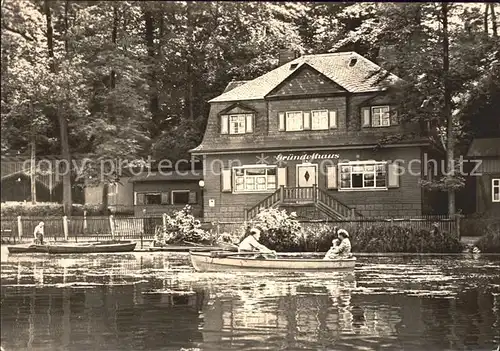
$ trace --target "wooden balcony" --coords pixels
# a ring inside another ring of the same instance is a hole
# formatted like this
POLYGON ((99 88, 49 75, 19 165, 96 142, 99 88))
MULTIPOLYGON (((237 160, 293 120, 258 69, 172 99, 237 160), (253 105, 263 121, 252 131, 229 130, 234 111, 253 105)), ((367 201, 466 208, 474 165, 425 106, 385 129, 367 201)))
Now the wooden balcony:
POLYGON ((319 211, 324 213, 333 219, 341 219, 358 217, 362 216, 352 208, 344 204, 326 192, 326 191, 315 186, 311 187, 294 187, 286 188, 282 186, 250 209, 245 210, 245 219, 249 220, 255 217, 262 209, 271 208, 275 208, 281 206, 291 207, 296 206, 306 206, 315 205, 319 211))

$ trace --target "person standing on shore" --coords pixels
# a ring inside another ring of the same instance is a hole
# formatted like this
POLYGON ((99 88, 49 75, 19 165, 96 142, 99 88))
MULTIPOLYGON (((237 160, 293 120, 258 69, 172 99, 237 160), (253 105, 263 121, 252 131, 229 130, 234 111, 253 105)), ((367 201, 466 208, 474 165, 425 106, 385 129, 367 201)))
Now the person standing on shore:
POLYGON ((35 245, 36 244, 43 245, 44 243, 44 222, 42 221, 35 227, 34 232, 35 245))

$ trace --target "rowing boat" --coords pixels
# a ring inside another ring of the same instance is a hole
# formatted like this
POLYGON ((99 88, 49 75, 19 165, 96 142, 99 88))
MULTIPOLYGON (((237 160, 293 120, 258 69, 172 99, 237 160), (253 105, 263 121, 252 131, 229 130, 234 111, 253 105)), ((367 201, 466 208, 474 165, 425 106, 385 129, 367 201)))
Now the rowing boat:
POLYGON ((129 252, 134 250, 136 246, 136 243, 131 241, 102 241, 100 242, 72 243, 70 244, 56 244, 38 245, 8 246, 9 253, 39 253, 62 254, 85 253, 101 253, 124 252, 129 252))
POLYGON ((101 253, 124 252, 129 252, 134 250, 136 246, 135 242, 128 241, 116 242, 111 241, 109 242, 93 242, 78 244, 47 245, 48 253, 53 254, 59 254, 82 253, 101 253))
POLYGON ((279 252, 274 258, 269 258, 261 255, 234 253, 218 253, 212 252, 208 253, 200 252, 190 252, 190 259, 192 264, 196 271, 205 272, 212 272, 241 270, 290 271, 327 271, 350 270, 355 267, 356 258, 354 257, 325 260, 321 258, 301 257, 296 256, 294 257, 279 252))
POLYGON ((47 245, 39 245, 31 244, 33 245, 29 245, 9 246, 7 247, 10 254, 11 253, 46 253, 48 252, 47 247, 47 245))

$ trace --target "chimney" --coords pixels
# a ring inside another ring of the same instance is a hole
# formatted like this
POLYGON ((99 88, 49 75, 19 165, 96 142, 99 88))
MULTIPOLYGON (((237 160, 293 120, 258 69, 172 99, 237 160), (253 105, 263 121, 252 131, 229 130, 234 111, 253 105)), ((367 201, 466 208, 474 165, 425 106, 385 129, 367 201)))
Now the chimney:
POLYGON ((299 54, 295 51, 291 49, 280 49, 279 52, 279 66, 281 66, 293 60, 298 57, 299 57, 299 54))

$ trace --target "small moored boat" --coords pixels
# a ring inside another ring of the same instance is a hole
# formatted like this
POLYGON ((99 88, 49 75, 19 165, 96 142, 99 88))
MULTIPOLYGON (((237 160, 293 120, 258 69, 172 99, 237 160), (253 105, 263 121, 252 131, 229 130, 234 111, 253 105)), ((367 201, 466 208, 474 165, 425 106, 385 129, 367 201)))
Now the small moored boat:
POLYGON ((333 259, 335 260, 325 260, 321 257, 317 256, 315 258, 309 257, 301 257, 278 253, 275 258, 266 258, 261 255, 251 254, 250 255, 231 252, 211 252, 207 253, 199 252, 190 252, 190 259, 195 270, 202 272, 212 272, 242 270, 259 270, 272 271, 276 270, 283 271, 328 271, 349 270, 355 267, 356 257, 333 259))
POLYGON ((48 252, 47 245, 40 245, 32 244, 30 245, 9 246, 7 248, 9 252, 10 253, 46 253, 48 252))
POLYGON ((19 253, 39 253, 62 254, 87 253, 102 253, 125 252, 129 252, 134 250, 136 246, 136 243, 131 241, 115 241, 110 241, 91 242, 81 243, 36 245, 8 246, 8 250, 10 254, 19 253))
POLYGON ((124 252, 129 252, 134 250, 136 246, 136 243, 131 241, 106 241, 102 242, 93 242, 78 244, 47 245, 47 249, 48 253, 53 254, 60 254, 83 253, 101 253, 124 252))

